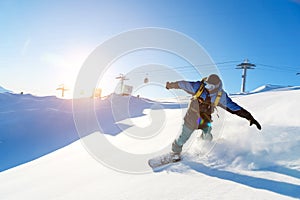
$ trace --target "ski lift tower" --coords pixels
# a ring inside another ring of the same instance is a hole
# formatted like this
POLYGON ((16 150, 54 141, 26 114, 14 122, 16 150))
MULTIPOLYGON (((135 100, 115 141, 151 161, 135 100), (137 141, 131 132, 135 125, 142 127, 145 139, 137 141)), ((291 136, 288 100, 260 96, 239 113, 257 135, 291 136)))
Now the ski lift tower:
POLYGON ((61 90, 62 92, 62 97, 64 97, 64 95, 65 91, 69 90, 65 88, 64 84, 63 84, 59 85, 59 87, 55 90, 61 90))
POLYGON ((243 62, 237 65, 236 69, 243 69, 242 78, 241 92, 244 93, 245 93, 245 87, 246 81, 247 69, 254 69, 256 65, 251 63, 250 64, 248 59, 245 59, 243 62))
POLYGON ((121 74, 117 77, 116 78, 116 79, 120 79, 121 89, 121 94, 123 94, 124 82, 126 80, 130 80, 123 75, 125 74, 121 74))

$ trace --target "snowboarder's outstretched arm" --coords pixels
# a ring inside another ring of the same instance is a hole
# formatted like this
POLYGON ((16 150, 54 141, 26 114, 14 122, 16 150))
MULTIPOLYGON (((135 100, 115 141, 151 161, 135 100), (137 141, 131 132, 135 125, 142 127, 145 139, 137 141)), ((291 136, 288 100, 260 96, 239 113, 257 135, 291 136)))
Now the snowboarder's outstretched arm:
POLYGON ((194 82, 182 81, 179 81, 175 82, 167 82, 166 85, 166 89, 181 89, 185 91, 190 94, 194 95, 198 90, 200 86, 201 82, 200 81, 194 82))
POLYGON ((239 116, 248 120, 249 120, 251 127, 254 123, 258 129, 261 130, 261 126, 258 121, 254 119, 254 118, 251 114, 251 113, 246 110, 237 104, 238 103, 233 102, 231 98, 224 92, 224 95, 221 97, 223 97, 220 102, 220 106, 225 109, 229 112, 233 114, 235 114, 239 116))

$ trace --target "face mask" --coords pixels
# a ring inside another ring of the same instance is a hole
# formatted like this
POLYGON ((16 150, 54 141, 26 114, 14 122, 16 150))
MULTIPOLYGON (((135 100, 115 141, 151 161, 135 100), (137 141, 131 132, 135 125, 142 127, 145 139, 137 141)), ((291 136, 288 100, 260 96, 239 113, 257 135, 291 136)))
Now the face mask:
POLYGON ((210 91, 215 89, 217 87, 215 85, 207 83, 207 82, 204 83, 206 84, 205 87, 206 89, 210 91))

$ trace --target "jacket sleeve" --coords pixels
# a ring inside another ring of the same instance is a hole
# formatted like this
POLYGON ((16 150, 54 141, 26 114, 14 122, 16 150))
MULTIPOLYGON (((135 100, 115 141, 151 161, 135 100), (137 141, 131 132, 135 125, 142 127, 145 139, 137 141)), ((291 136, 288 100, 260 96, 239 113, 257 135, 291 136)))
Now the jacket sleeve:
POLYGON ((177 89, 181 89, 190 94, 194 95, 196 93, 200 86, 200 81, 194 82, 183 81, 179 81, 175 82, 169 83, 173 85, 173 87, 171 88, 177 89))
POLYGON ((195 82, 179 81, 178 80, 178 85, 180 88, 181 89, 185 91, 190 94, 194 95, 198 90, 200 86, 201 82, 200 84, 200 81, 195 82))
POLYGON ((246 110, 240 106, 236 103, 232 101, 232 99, 228 96, 226 92, 223 92, 223 94, 220 101, 219 106, 223 108, 227 111, 233 114, 235 114, 239 116, 240 117, 244 118, 248 120, 250 120, 254 119, 252 115, 246 110))
POLYGON ((219 105, 221 107, 232 113, 232 112, 237 111, 242 109, 243 108, 236 103, 232 101, 232 100, 224 90, 220 100, 219 105))

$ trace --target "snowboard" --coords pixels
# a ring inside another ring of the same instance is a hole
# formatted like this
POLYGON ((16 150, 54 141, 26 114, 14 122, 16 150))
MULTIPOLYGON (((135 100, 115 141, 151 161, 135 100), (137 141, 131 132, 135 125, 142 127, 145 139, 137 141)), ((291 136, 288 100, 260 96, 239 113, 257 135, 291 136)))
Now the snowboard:
POLYGON ((181 161, 181 159, 182 159, 180 155, 172 153, 168 153, 166 154, 149 159, 148 162, 149 166, 153 169, 166 165, 171 163, 175 163, 181 161))

